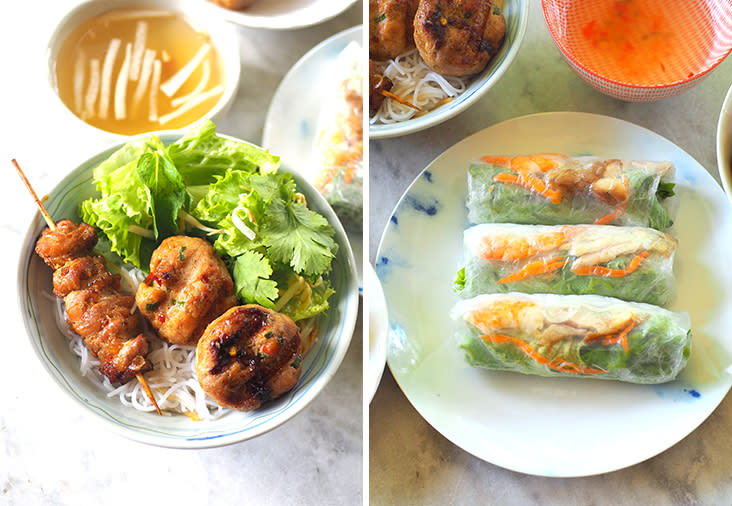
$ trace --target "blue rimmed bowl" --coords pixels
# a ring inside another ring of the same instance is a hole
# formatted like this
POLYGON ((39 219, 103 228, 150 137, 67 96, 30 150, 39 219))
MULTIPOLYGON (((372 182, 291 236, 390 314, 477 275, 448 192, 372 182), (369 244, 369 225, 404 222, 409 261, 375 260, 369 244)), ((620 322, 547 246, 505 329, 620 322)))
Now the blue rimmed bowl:
MULTIPOLYGON (((330 300, 330 308, 326 316, 322 318, 317 342, 304 359, 301 377, 294 390, 254 412, 231 411, 214 421, 195 421, 184 415, 160 416, 153 412, 147 413, 122 405, 116 397, 110 398, 90 380, 81 375, 78 358, 70 351, 67 339, 59 328, 56 318, 56 303, 52 294, 51 271, 34 252, 35 242, 46 224, 39 215, 31 223, 20 249, 18 276, 19 307, 31 345, 43 366, 63 392, 92 417, 124 436, 144 443, 173 448, 208 448, 240 442, 262 434, 282 424, 303 410, 319 393, 335 374, 347 351, 354 331, 359 305, 358 284, 354 258, 344 230, 333 211, 318 191, 297 174, 292 174, 298 188, 306 197, 309 206, 327 219, 336 231, 335 239, 339 247, 330 277, 335 293, 330 300)), ((78 207, 81 201, 98 194, 92 182, 92 169, 123 144, 119 144, 93 156, 72 171, 49 194, 45 206, 53 220, 66 218, 79 222, 78 207)), ((166 145, 180 138, 180 133, 165 132, 158 135, 166 145)))
POLYGON ((499 51, 489 62, 487 66, 481 73, 474 77, 465 91, 447 103, 424 114, 400 122, 388 124, 373 124, 369 126, 369 138, 374 139, 395 137, 413 133, 435 126, 455 116, 469 107, 477 101, 490 89, 494 86, 510 67, 519 50, 527 29, 531 0, 504 0, 503 5, 503 12, 506 22, 506 33, 503 45, 499 51))

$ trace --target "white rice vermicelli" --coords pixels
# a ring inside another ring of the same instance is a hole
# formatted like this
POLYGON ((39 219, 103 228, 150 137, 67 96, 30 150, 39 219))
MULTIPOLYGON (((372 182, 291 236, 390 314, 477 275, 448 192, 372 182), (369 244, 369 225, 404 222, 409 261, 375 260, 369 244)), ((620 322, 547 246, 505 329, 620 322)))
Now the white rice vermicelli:
MULTIPOLYGON (((228 411, 221 407, 202 390, 195 375, 195 346, 172 345, 161 340, 147 329, 144 333, 149 343, 148 359, 153 365, 153 370, 145 373, 145 378, 159 406, 164 412, 184 414, 194 419, 211 420, 219 418, 228 411)), ((80 360, 79 366, 81 374, 105 391, 108 397, 117 397, 122 404, 142 411, 153 412, 155 408, 136 378, 122 385, 115 386, 99 370, 99 360, 92 355, 81 337, 69 329, 65 316, 65 309, 63 299, 54 297, 57 305, 57 326, 69 340, 69 348, 80 360)), ((123 267, 120 273, 122 278, 122 292, 134 292, 138 284, 144 279, 144 274, 138 269, 123 267)))
POLYGON ((447 99, 457 96, 465 91, 469 83, 468 78, 442 76, 433 71, 425 64, 418 51, 415 49, 386 62, 376 64, 382 74, 393 82, 392 93, 412 103, 421 109, 421 112, 388 98, 384 100, 379 110, 370 120, 370 124, 388 124, 403 121, 432 110, 443 103, 447 99))

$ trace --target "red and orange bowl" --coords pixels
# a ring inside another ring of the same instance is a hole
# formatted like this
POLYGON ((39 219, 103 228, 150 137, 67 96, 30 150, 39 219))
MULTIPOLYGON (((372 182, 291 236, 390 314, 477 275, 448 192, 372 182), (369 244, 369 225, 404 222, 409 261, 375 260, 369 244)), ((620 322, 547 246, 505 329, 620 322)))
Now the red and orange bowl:
POLYGON ((609 96, 630 102, 650 102, 674 96, 694 86, 710 73, 732 51, 732 3, 728 0, 690 0, 684 3, 683 8, 670 8, 665 0, 542 0, 544 16, 550 32, 562 55, 572 69, 592 87, 609 96))

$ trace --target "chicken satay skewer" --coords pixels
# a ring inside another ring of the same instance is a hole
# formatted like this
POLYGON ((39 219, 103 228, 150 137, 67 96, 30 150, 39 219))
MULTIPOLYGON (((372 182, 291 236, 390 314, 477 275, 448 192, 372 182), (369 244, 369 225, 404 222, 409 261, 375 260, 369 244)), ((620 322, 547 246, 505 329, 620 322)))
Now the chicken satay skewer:
MULTIPOLYGON (((28 190, 31 194, 49 228, 54 232, 56 229, 56 225, 41 202, 17 161, 13 158, 11 161, 28 190)), ((136 378, 143 388, 146 394, 153 404, 158 414, 163 415, 157 403, 147 382, 142 373, 136 373, 136 378)))

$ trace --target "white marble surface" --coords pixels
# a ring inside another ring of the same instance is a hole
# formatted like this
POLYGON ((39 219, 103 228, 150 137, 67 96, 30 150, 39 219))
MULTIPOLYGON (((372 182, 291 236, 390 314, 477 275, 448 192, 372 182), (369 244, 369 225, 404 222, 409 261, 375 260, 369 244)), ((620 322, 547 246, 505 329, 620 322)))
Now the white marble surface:
MULTIPOLYGON (((90 136, 86 130, 62 120, 52 110, 43 74, 43 52, 52 24, 75 1, 61 0, 53 2, 13 2, 0 5, 0 62, 3 66, 0 81, 0 242, 0 278, 7 288, 0 292, 4 329, 4 349, 0 370, 0 505, 172 504, 223 504, 232 499, 244 504, 319 505, 362 504, 362 327, 360 318, 348 352, 336 375, 309 407, 281 427, 252 440, 222 448, 194 451, 170 450, 129 441, 111 432, 65 396, 41 367, 27 340, 17 307, 16 273, 19 244, 36 209, 8 161, 16 156, 40 195, 48 192, 67 171, 111 142, 102 136, 90 136)), ((333 20, 306 29, 276 32, 239 28, 243 82, 230 113, 219 122, 219 131, 259 143, 269 101, 284 74, 307 50, 329 36, 361 22, 363 5, 358 3, 333 20)))
MULTIPOLYGON (((402 393, 388 370, 370 406, 369 438, 370 500, 371 505, 517 504, 564 505, 644 504, 711 505, 732 504, 732 439, 728 436, 732 421, 732 394, 728 394, 716 411, 695 431, 680 442, 656 457, 626 469, 598 476, 569 479, 555 479, 531 476, 506 470, 476 458, 455 446, 424 421, 402 393)), ((732 58, 728 58, 704 81, 681 96, 650 104, 625 103, 605 96, 587 86, 563 61, 548 32, 538 1, 533 2, 526 39, 514 63, 498 84, 477 104, 450 121, 422 132, 405 137, 370 142, 370 200, 369 259, 374 260, 382 232, 398 199, 417 174, 441 152, 472 133, 504 120, 527 114, 551 111, 584 111, 617 117, 650 129, 669 139, 695 158, 718 180, 715 155, 716 124, 725 94, 732 83, 732 58)), ((594 459, 602 455, 587 455, 594 459)))

